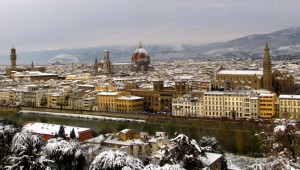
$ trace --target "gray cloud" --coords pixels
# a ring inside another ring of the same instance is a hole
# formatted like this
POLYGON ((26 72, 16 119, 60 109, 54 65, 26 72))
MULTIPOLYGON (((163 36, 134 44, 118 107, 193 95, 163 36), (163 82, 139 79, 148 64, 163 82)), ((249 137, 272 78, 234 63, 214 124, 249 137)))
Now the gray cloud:
POLYGON ((156 43, 171 44, 191 43, 204 44, 212 42, 229 40, 242 36, 255 33, 266 33, 293 26, 299 23, 299 12, 300 1, 296 0, 224 0, 153 0, 149 1, 137 0, 62 0, 3 0, 0 5, 0 55, 8 55, 12 44, 20 51, 25 51, 60 48, 84 47, 117 44, 136 44, 140 39, 146 44, 156 43))

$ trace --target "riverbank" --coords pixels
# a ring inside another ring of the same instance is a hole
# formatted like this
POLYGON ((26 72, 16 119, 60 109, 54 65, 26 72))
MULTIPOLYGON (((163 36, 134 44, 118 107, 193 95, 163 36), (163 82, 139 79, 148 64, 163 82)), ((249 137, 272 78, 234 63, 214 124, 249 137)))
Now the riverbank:
MULTIPOLYGON (((259 130, 259 124, 248 121, 238 121, 220 120, 201 118, 193 118, 175 117, 164 115, 135 115, 137 116, 143 116, 146 118, 138 120, 144 120, 140 122, 134 121, 115 121, 103 119, 99 120, 80 118, 76 116, 79 114, 71 113, 67 113, 65 114, 75 115, 71 117, 63 117, 64 110, 60 111, 60 109, 56 109, 57 116, 43 114, 22 114, 15 112, 4 112, 0 113, 0 118, 7 118, 15 121, 21 124, 28 122, 37 122, 68 125, 71 126, 86 127, 90 128, 101 134, 121 131, 126 128, 133 129, 137 132, 149 132, 149 134, 155 134, 155 132, 161 131, 165 132, 171 138, 180 133, 185 134, 191 138, 199 141, 204 136, 216 137, 225 150, 232 153, 236 153, 244 155, 256 155, 259 151, 258 142, 254 135, 259 130)), ((40 109, 40 112, 49 112, 52 114, 55 110, 47 111, 40 109)), ((114 113, 106 117, 113 118, 114 113)), ((81 115, 85 116, 88 112, 83 112, 81 115)), ((29 112, 33 112, 31 109, 29 112)), ((134 115, 129 115, 133 117, 134 115)))
POLYGON ((72 114, 60 112, 59 113, 55 112, 43 112, 39 111, 25 110, 21 110, 17 113, 24 114, 29 114, 46 115, 60 117, 75 118, 84 119, 101 120, 119 121, 139 122, 147 122, 144 120, 135 119, 121 118, 110 117, 100 116, 91 115, 79 114, 72 114))

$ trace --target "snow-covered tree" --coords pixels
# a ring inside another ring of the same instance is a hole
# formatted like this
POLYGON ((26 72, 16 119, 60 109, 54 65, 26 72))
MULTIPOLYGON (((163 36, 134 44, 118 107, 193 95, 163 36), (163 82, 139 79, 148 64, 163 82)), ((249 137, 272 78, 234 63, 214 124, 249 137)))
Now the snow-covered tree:
POLYGON ((209 152, 222 154, 223 155, 221 159, 221 169, 224 170, 228 169, 227 164, 227 160, 226 162, 224 151, 216 138, 214 137, 203 136, 200 141, 199 144, 205 152, 209 152))
POLYGON ((20 129, 18 125, 14 122, 10 120, 6 119, 1 119, 0 122, 0 170, 4 165, 4 161, 9 153, 11 143, 14 136, 20 129))
POLYGON ((117 151, 108 150, 108 151, 101 152, 100 154, 96 156, 96 157, 91 164, 89 170, 124 170, 128 169, 133 170, 140 170, 144 168, 142 161, 127 154, 127 153, 120 151, 117 150, 117 151))
POLYGON ((162 148, 162 149, 157 152, 161 154, 160 166, 164 166, 166 164, 172 164, 170 165, 178 164, 184 168, 187 169, 201 169, 205 166, 204 165, 200 158, 200 157, 205 155, 203 151, 194 139, 190 140, 189 139, 188 137, 182 134, 181 134, 176 137, 170 140, 171 146, 166 146, 162 148))
POLYGON ((10 155, 7 159, 7 164, 5 167, 5 169, 13 170, 14 169, 45 169, 48 162, 49 161, 45 159, 44 160, 42 155, 41 154, 41 149, 45 142, 40 136, 31 134, 32 133, 26 132, 19 132, 14 136, 10 150, 10 155))
POLYGON ((76 139, 74 140, 70 140, 69 142, 59 137, 60 138, 55 138, 48 140, 44 150, 45 150, 46 157, 51 160, 53 160, 54 163, 50 165, 51 168, 60 170, 83 169, 86 167, 87 158, 85 153, 82 149, 79 143, 76 139))
MULTIPOLYGON (((274 121, 274 123, 270 125, 265 127, 262 132, 257 135, 261 143, 262 148, 268 157, 266 162, 263 167, 266 167, 266 169, 300 169, 300 160, 299 156, 296 156, 296 151, 299 150, 300 142, 300 131, 298 126, 297 128, 296 122, 292 120, 287 120, 281 119, 283 120, 278 120, 274 121)), ((252 167, 260 167, 259 165, 255 165, 252 167)))
POLYGON ((146 166, 143 170, 185 170, 184 168, 177 164, 178 165, 174 165, 166 164, 162 167, 161 167, 158 165, 150 164, 146 166))

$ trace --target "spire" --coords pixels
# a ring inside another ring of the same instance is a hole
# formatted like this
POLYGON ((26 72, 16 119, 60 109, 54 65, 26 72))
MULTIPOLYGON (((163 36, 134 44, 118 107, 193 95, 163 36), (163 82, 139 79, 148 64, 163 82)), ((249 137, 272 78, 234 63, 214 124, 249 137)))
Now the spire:
POLYGON ((268 41, 266 39, 265 46, 265 50, 269 50, 268 43, 268 41))
POLYGON ((142 45, 141 41, 139 41, 138 49, 139 48, 143 48, 142 45))
POLYGON ((95 64, 99 63, 98 62, 96 57, 95 60, 95 64))
POLYGON ((33 62, 32 60, 31 67, 32 69, 34 66, 33 62))

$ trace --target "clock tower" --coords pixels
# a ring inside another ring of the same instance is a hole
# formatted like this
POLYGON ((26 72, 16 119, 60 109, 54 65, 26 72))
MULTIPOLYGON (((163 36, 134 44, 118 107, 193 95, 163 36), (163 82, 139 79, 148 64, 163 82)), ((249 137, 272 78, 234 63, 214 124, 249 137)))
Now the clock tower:
POLYGON ((13 48, 11 50, 10 61, 11 59, 11 69, 17 68, 16 67, 16 58, 17 60, 16 50, 17 49, 13 48))

